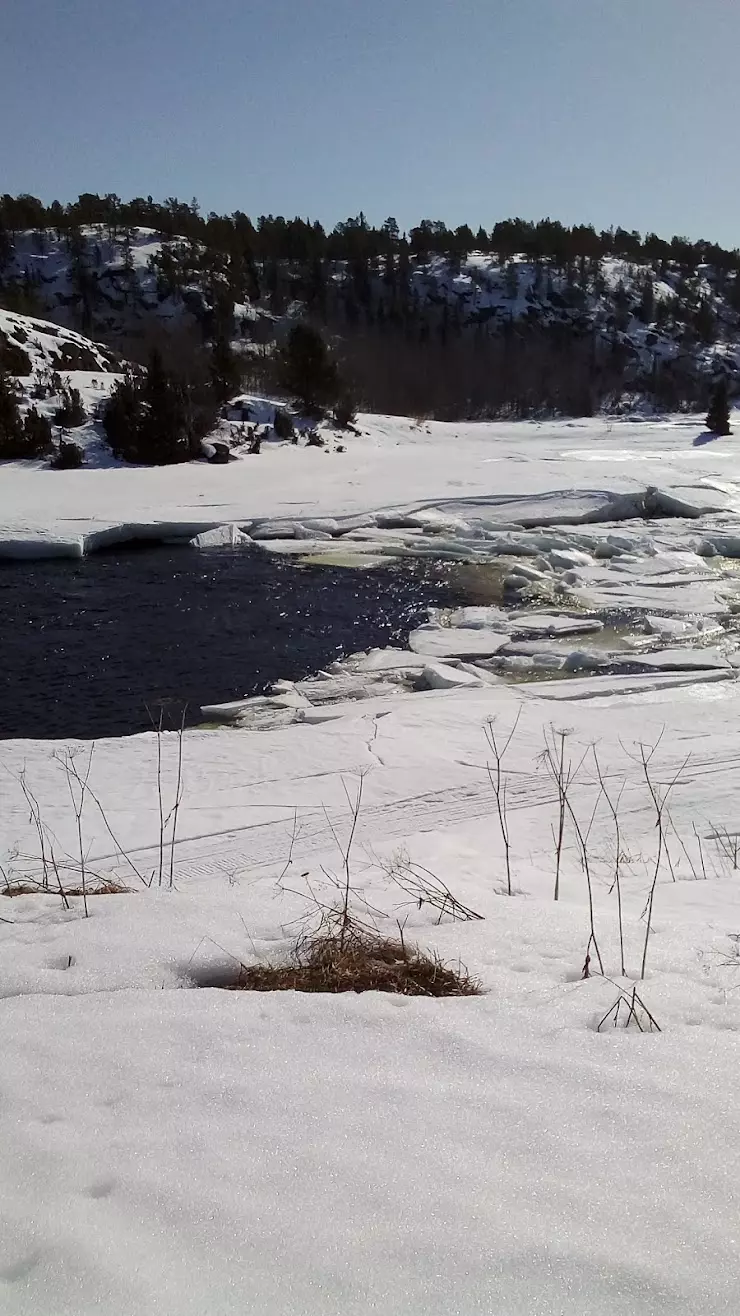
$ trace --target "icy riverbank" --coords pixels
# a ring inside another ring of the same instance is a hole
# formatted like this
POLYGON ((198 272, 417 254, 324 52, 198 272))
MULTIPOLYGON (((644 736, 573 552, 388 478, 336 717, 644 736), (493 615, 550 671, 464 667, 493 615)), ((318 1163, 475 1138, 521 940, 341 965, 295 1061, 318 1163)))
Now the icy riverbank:
POLYGON ((733 438, 695 447, 694 423, 429 426, 365 417, 346 454, 279 447, 223 467, 57 472, 5 467, 0 495, 6 550, 90 548, 127 527, 192 536, 229 526, 190 552, 260 546, 314 561, 420 555, 471 563, 484 595, 476 606, 436 608, 401 647, 350 654, 304 682, 279 681, 268 698, 205 711, 232 726, 81 744, 74 760, 89 787, 78 830, 66 742, 0 742, 0 862, 6 883, 26 893, 0 899, 0 1003, 4 1011, 0 1177, 0 1307, 22 1316, 132 1316, 132 1312, 361 1316, 376 1307, 404 1316, 657 1316, 719 1316, 734 1309, 738 1285, 736 1175, 740 1009, 737 754, 740 458, 733 438), (484 995, 466 1000, 423 1000, 372 993, 337 996, 224 992, 240 966, 282 958, 336 896, 348 870, 354 916, 469 967, 484 995), (85 875, 129 890, 87 900, 37 890, 51 873, 76 886, 85 875), (660 1030, 598 1026, 636 988, 660 1030), (563 811, 546 748, 562 751, 570 793, 563 811), (503 827, 492 754, 512 737, 503 761, 503 827), (348 864, 344 860, 359 783, 363 790, 348 864))

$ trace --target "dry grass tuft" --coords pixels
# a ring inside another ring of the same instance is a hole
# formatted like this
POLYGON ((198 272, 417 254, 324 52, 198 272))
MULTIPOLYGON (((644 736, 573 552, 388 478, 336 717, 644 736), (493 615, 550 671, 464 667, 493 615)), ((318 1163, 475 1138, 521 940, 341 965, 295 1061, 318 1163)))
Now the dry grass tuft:
POLYGON ((354 930, 348 934, 326 933, 299 945, 287 963, 242 966, 237 981, 228 989, 251 991, 294 991, 333 993, 375 991, 426 997, 472 996, 481 994, 480 982, 470 976, 465 966, 449 967, 438 958, 401 942, 354 930))
POLYGON ((81 885, 71 887, 63 886, 61 893, 58 888, 28 879, 10 879, 0 891, 0 895, 11 897, 26 895, 45 895, 58 898, 62 894, 65 898, 72 897, 116 895, 131 893, 133 889, 113 879, 92 880, 87 882, 84 891, 81 885))

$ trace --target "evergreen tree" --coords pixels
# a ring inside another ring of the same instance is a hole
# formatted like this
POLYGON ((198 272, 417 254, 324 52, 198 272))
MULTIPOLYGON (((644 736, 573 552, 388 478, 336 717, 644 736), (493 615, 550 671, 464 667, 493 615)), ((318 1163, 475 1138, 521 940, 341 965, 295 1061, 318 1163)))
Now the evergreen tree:
POLYGON ((212 346, 210 371, 214 396, 219 403, 223 403, 240 390, 242 373, 240 362, 232 347, 227 333, 222 323, 220 323, 212 346))
POLYGON ((0 459, 23 456, 23 430, 15 383, 7 373, 0 370, 0 459))
POLYGON ((655 305, 654 288, 652 279, 648 277, 645 281, 643 286, 640 303, 637 314, 642 323, 648 325, 653 322, 655 314, 655 305))
POLYGON ((13 249, 10 236, 0 216, 0 274, 9 263, 11 258, 13 249))
POLYGON ((150 464, 169 464, 185 460, 191 455, 184 392, 181 385, 166 371, 160 350, 154 348, 151 352, 143 385, 144 413, 140 427, 140 459, 150 464))
POLYGON ((716 341, 717 335, 717 319, 712 307, 706 298, 702 298, 696 310, 693 319, 693 327, 701 341, 708 344, 716 341))
POLYGON ((340 389, 337 368, 320 333, 309 325, 298 323, 293 328, 280 357, 280 382, 287 392, 294 396, 307 412, 321 412, 338 397, 340 389))
POLYGON ((727 435, 731 433, 729 421, 729 399, 727 381, 723 375, 716 382, 713 388, 710 400, 709 410, 706 419, 706 426, 709 432, 716 435, 727 435))
POLYGON ((319 257, 314 257, 307 272, 305 283, 305 290, 306 304, 310 312, 319 316, 323 321, 326 317, 327 309, 327 281, 324 263, 319 257))
POLYGON ((52 450, 52 428, 48 417, 39 413, 36 407, 32 406, 27 412, 23 424, 23 444, 25 451, 24 455, 31 457, 44 456, 52 450))
POLYGON ((113 453, 122 460, 135 461, 141 460, 139 448, 139 433, 142 416, 142 395, 141 382, 128 371, 113 390, 104 411, 103 424, 107 439, 113 453))

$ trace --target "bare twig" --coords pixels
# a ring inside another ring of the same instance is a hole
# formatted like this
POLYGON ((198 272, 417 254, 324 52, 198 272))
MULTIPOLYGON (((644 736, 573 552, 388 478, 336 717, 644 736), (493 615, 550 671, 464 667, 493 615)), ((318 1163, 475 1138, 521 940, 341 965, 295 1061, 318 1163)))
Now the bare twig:
POLYGON ((182 778, 183 758, 183 747, 186 711, 186 706, 182 711, 181 722, 178 731, 178 756, 177 773, 174 805, 167 820, 172 819, 172 828, 170 842, 169 889, 172 890, 174 883, 174 870, 176 835, 179 811, 183 790, 182 778))
POLYGON ((87 901, 86 860, 83 839, 82 821, 89 777, 96 743, 92 741, 84 775, 80 774, 75 765, 75 751, 68 750, 57 758, 64 769, 69 793, 75 815, 80 867, 81 887, 85 917, 90 916, 87 901), (74 783, 77 783, 78 789, 75 793, 74 783))
POLYGON ((387 875, 403 891, 410 896, 417 908, 427 905, 438 912, 437 923, 440 924, 444 916, 448 915, 454 920, 462 921, 483 920, 483 916, 473 909, 463 904, 451 891, 445 882, 430 870, 417 862, 412 862, 404 847, 393 854, 390 860, 376 860, 387 875))
POLYGON ((495 732, 495 723, 492 718, 485 724, 484 731, 488 745, 493 755, 495 767, 487 763, 486 767, 489 779, 495 798, 498 817, 504 848, 507 884, 507 894, 512 896, 511 853, 507 806, 507 787, 508 783, 503 771, 503 762, 519 724, 522 711, 520 707, 513 725, 504 743, 500 744, 495 732))
POLYGON ((616 889, 618 910, 618 920, 620 951, 620 967, 622 976, 626 976, 625 962, 623 916, 621 882, 621 866, 622 858, 619 808, 625 784, 623 782, 614 801, 608 792, 595 744, 592 748, 595 767, 601 791, 612 817, 615 834, 614 880, 611 889, 616 889))
POLYGON ((656 783, 651 775, 651 764, 662 739, 662 734, 651 748, 643 744, 639 746, 639 761, 655 812, 658 840, 652 880, 645 909, 646 921, 646 931, 643 949, 640 978, 644 981, 649 943, 652 928, 652 918, 655 892, 665 847, 665 813, 667 800, 671 792, 678 782, 690 760, 690 754, 686 757, 666 787, 662 788, 656 783))

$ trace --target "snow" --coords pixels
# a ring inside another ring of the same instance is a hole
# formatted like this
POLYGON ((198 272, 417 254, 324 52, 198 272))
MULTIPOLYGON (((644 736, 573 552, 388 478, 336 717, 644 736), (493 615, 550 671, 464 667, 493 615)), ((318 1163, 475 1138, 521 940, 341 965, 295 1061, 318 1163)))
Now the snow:
MULTIPOLYGON (((738 555, 740 464, 736 442, 694 447, 697 425, 686 417, 605 427, 602 421, 417 426, 402 418, 362 416, 344 454, 272 443, 223 467, 199 463, 164 470, 100 467, 65 473, 6 463, 0 483, 0 552, 78 554, 138 536, 238 548, 244 535, 302 562, 450 556, 500 584, 515 579, 523 598, 434 610, 409 647, 349 655, 303 682, 278 681, 267 695, 202 709, 205 726, 183 735, 183 792, 169 881, 178 738, 155 734, 97 742, 81 838, 89 878, 114 877, 128 892, 62 903, 53 893, 0 897, 0 995, 3 1011, 0 1309, 26 1316, 130 1316, 139 1312, 349 1316, 377 1309, 409 1316, 623 1316, 715 1316, 736 1309, 740 1026, 737 722, 738 555), (224 992, 239 965, 284 956, 336 892, 350 799, 362 779, 363 799, 351 858, 353 911, 387 935, 402 935, 479 976, 483 996, 450 1000, 224 992), (562 730, 575 778, 569 798, 587 841, 602 976, 590 937, 588 890, 571 817, 566 818, 559 901, 553 899, 559 796, 541 755, 562 730), (391 875, 402 856, 439 877, 481 920, 461 922, 404 892, 391 875), (492 789, 487 723, 500 746, 513 734, 504 761, 513 895, 507 895, 505 850, 492 789), (596 1029, 622 991, 636 988, 662 1031, 596 1029), (670 795, 663 848, 638 747, 652 748, 651 780, 670 795), (626 974, 622 975, 614 870, 619 856, 626 974), (660 856, 644 981, 645 904, 660 856), (622 820, 618 847, 593 756, 622 820), (160 784, 166 837, 160 850, 160 784)), ((64 878, 79 881, 79 840, 62 759, 70 746, 39 740, 0 744, 0 865, 10 881, 41 876, 40 847, 19 778, 24 772, 64 878)))
MULTIPOLYGON (((538 758, 554 711, 542 687, 463 689, 381 700, 368 713, 348 704, 328 723, 262 731, 189 732, 185 742, 185 789, 174 891, 141 885, 119 854, 95 807, 83 819, 89 866, 126 874, 132 894, 90 899, 91 918, 51 897, 23 896, 3 903, 2 943, 4 1155, 0 1161, 0 1302, 15 1313, 130 1313, 143 1310, 363 1313, 373 1304, 404 1313, 711 1313, 733 1310, 737 1280, 734 1144, 740 1132, 736 1086, 740 1022, 734 936, 740 915, 740 892, 730 859, 710 837, 736 825, 735 685, 664 687, 653 676, 631 691, 617 685, 566 709, 574 759, 594 740, 615 785, 625 782, 623 887, 628 971, 638 973, 655 825, 632 753, 638 740, 658 745, 656 773, 665 782, 692 753, 672 806, 673 822, 700 873, 693 822, 703 840, 707 879, 695 876, 678 842, 670 843, 677 877, 659 881, 647 979, 637 987, 663 1032, 595 1032, 595 1025, 615 1001, 620 977, 607 810, 597 812, 592 831, 597 926, 608 976, 579 980, 589 933, 583 881, 572 836, 566 845, 561 901, 552 902, 554 793, 538 758), (365 996, 252 995, 219 991, 237 957, 248 961, 284 952, 308 907, 307 883, 323 894, 338 859, 330 828, 347 831, 343 787, 367 771, 355 863, 357 886, 383 926, 405 918, 405 934, 479 973, 487 994, 472 1000, 431 1001, 365 996), (378 863, 402 846, 486 918, 456 923, 404 902, 378 863), (500 895, 503 870, 482 727, 488 718, 507 735, 520 711, 508 778, 516 897, 500 895), (298 831, 287 875, 280 884, 296 815, 298 831)), ((157 866, 156 741, 149 735, 97 744, 90 779, 119 843, 144 874, 157 866)), ((3 830, 28 855, 35 845, 22 795, 12 777, 24 765, 60 848, 74 854, 74 825, 53 743, 4 742, 3 830)), ((585 823, 594 805, 593 771, 587 770, 572 797, 585 823)), ((177 739, 167 736, 162 747, 167 800, 173 787, 177 739)))

